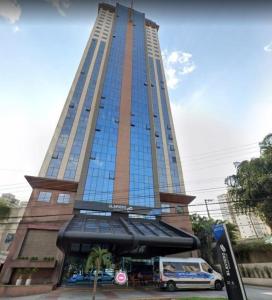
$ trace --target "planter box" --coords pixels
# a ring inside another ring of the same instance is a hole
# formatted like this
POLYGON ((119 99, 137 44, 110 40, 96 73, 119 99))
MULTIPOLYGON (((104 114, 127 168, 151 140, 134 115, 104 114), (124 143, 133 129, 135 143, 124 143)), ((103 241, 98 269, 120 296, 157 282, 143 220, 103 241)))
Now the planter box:
POLYGON ((35 261, 27 260, 15 259, 17 260, 13 260, 10 265, 13 268, 55 268, 56 262, 56 260, 50 261, 35 261))
POLYGON ((44 285, 35 285, 27 286, 21 285, 23 286, 7 285, 1 285, 0 288, 0 297, 14 297, 23 296, 34 295, 39 294, 48 293, 53 290, 53 285, 46 284, 44 285))
POLYGON ((242 278, 243 283, 246 284, 260 286, 272 287, 272 279, 270 278, 242 278))

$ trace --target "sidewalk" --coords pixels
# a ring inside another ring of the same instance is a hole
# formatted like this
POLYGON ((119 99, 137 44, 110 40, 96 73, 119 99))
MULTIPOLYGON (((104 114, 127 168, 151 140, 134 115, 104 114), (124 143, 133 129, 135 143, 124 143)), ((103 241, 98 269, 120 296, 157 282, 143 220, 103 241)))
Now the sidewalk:
MULTIPOLYGON (((225 291, 202 290, 196 291, 178 291, 173 293, 164 291, 154 288, 144 288, 140 289, 128 288, 118 289, 113 290, 107 289, 100 289, 97 291, 96 300, 156 300, 170 300, 182 297, 194 297, 200 296, 212 298, 221 297, 227 299, 225 291)), ((89 300, 91 299, 92 291, 91 289, 78 287, 76 288, 65 288, 61 287, 56 290, 49 293, 50 294, 36 295, 34 296, 6 298, 4 299, 15 300, 43 300, 47 299, 52 300, 68 300, 72 299, 89 300)))

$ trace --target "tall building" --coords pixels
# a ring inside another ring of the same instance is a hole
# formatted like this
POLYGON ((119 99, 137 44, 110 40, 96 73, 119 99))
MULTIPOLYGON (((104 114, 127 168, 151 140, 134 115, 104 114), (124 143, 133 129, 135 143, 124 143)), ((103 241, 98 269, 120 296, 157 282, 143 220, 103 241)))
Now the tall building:
POLYGON ((199 240, 191 234, 191 226, 188 214, 188 205, 195 197, 185 195, 184 183, 171 112, 158 37, 159 25, 145 18, 145 14, 117 4, 116 7, 102 3, 98 9, 98 15, 66 101, 54 134, 38 176, 25 176, 33 190, 23 220, 20 224, 12 248, 4 266, 0 278, 1 282, 8 283, 15 281, 18 268, 36 266, 40 269, 33 277, 34 283, 42 283, 46 281, 56 284, 62 282, 64 276, 69 277, 71 258, 76 259, 80 267, 93 245, 98 244, 109 249, 112 253, 116 263, 123 257, 149 258, 156 255, 164 255, 194 250, 198 247, 199 240), (39 257, 37 262, 21 258, 39 257), (52 260, 38 261, 44 257, 51 257, 52 260))
POLYGON ((271 234, 271 230, 260 218, 260 217, 253 213, 243 214, 237 212, 234 207, 227 195, 228 194, 222 194, 217 197, 219 203, 222 216, 224 220, 234 224, 238 227, 239 233, 241 239, 254 238, 261 238, 271 234))

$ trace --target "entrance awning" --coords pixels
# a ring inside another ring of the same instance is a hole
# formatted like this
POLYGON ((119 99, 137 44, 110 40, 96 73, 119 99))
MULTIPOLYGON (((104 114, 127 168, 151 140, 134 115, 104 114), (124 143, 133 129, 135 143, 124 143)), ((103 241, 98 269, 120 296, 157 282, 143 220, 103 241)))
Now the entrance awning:
POLYGON ((99 245, 108 249, 112 252, 121 256, 142 257, 149 257, 160 256, 194 250, 199 247, 199 242, 198 238, 188 233, 171 226, 164 222, 157 220, 152 220, 118 217, 108 217, 84 215, 75 215, 67 225, 59 232, 57 240, 57 246, 66 253, 80 253, 89 252, 94 245, 99 245))

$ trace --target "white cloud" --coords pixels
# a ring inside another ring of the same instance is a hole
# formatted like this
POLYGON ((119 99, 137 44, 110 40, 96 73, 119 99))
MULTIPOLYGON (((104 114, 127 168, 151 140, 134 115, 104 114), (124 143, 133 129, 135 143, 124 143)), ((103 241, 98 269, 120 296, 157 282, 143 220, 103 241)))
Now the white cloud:
POLYGON ((18 4, 16 0, 1 0, 0 3, 0 16, 6 19, 11 23, 13 24, 16 23, 19 19, 21 15, 21 8, 19 4, 18 4))
POLYGON ((196 66, 193 64, 191 65, 185 65, 182 70, 181 73, 183 75, 191 73, 195 70, 196 66))
POLYGON ((169 53, 167 49, 163 51, 162 52, 162 56, 164 64, 165 71, 167 83, 169 88, 171 89, 175 89, 182 80, 182 76, 186 75, 193 72, 195 70, 196 66, 193 60, 192 59, 192 54, 187 52, 177 51, 173 51, 169 53))
POLYGON ((13 32, 16 33, 22 30, 20 28, 19 26, 14 26, 13 28, 13 32))
POLYGON ((66 14, 65 10, 67 10, 70 6, 70 0, 45 0, 52 3, 53 7, 55 7, 60 15, 64 17, 66 16, 66 14))
POLYGON ((272 52, 272 42, 269 43, 269 44, 264 47, 264 51, 268 52, 272 52))

